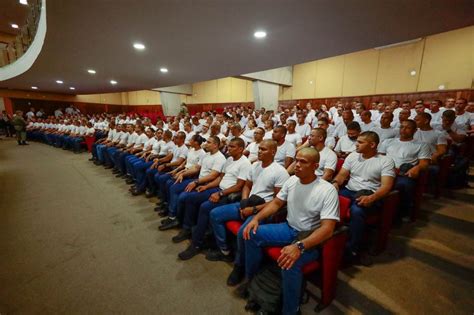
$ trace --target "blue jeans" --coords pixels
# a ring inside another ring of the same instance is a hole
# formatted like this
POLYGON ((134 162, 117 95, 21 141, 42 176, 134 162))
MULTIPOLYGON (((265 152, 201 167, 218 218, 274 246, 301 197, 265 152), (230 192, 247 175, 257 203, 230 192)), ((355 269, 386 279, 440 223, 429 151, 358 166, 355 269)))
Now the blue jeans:
POLYGON ((183 192, 179 195, 178 202, 178 212, 182 211, 184 215, 183 226, 184 229, 191 229, 197 220, 198 212, 201 204, 209 199, 210 195, 215 192, 220 191, 220 188, 216 187, 199 192, 194 190, 190 192, 183 192))
MULTIPOLYGON (((259 269, 264 255, 263 248, 270 246, 285 246, 294 242, 297 237, 298 231, 289 226, 287 222, 284 223, 259 225, 255 234, 253 233, 250 234, 250 240, 245 240, 245 262, 246 274, 249 280, 253 278, 259 269)), ((317 259, 320 256, 318 250, 310 250, 304 252, 289 270, 282 270, 283 304, 283 314, 295 314, 298 312, 303 278, 302 267, 306 264, 317 259)))
POLYGON ((380 209, 381 201, 378 201, 371 205, 371 207, 363 207, 359 206, 355 200, 356 191, 352 191, 346 188, 340 189, 340 195, 348 198, 351 200, 350 213, 350 240, 347 245, 350 251, 354 253, 358 253, 362 242, 365 229, 366 225, 365 222, 368 215, 380 209))
POLYGON ((217 245, 220 249, 226 251, 230 249, 227 243, 227 233, 225 225, 227 221, 241 220, 240 213, 240 202, 233 203, 219 206, 211 210, 210 215, 210 220, 217 245))
POLYGON ((172 179, 172 176, 166 172, 162 171, 164 172, 159 172, 154 176, 154 180, 155 184, 158 189, 157 192, 158 196, 161 200, 165 200, 165 196, 167 195, 166 190, 166 182, 171 179, 172 179))
POLYGON ((169 212, 169 216, 172 217, 176 217, 178 214, 178 206, 179 198, 180 194, 184 191, 187 185, 195 179, 193 178, 188 178, 190 179, 185 179, 180 183, 176 183, 172 184, 169 188, 169 207, 168 205, 169 212))
POLYGON ((74 152, 79 152, 81 148, 81 142, 85 141, 84 140, 84 138, 80 137, 75 137, 77 138, 73 138, 72 143, 73 144, 73 148, 74 152))
POLYGON ((394 186, 394 190, 398 190, 400 198, 399 206, 397 216, 400 218, 408 215, 413 206, 414 196, 416 185, 416 180, 412 178, 405 176, 397 176, 394 186))
POLYGON ((146 177, 146 173, 147 169, 154 163, 152 161, 146 162, 141 159, 136 162, 132 165, 134 176, 135 181, 136 179, 136 189, 141 192, 145 191, 147 178, 146 177))
POLYGON ((209 225, 210 212, 214 209, 225 204, 226 204, 226 198, 222 198, 217 202, 213 202, 208 200, 202 203, 199 209, 197 221, 196 225, 193 228, 192 237, 192 241, 194 246, 201 247, 204 239, 205 233, 209 225))

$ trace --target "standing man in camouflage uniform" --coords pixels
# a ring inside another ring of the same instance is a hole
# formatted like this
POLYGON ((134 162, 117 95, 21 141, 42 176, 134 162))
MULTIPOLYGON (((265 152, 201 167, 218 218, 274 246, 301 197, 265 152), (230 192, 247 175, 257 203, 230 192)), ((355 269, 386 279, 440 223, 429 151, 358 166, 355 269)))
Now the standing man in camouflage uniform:
POLYGON ((17 137, 18 145, 28 145, 26 142, 26 122, 23 117, 23 112, 20 110, 18 110, 12 120, 12 125, 13 125, 16 132, 17 137))

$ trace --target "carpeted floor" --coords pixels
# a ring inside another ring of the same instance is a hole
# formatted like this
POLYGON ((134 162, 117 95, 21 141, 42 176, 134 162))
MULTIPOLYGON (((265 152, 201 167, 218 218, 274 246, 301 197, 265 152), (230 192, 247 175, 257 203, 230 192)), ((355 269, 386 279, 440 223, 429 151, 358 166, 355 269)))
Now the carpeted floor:
MULTIPOLYGON (((110 172, 87 161, 88 154, 76 154, 33 142, 30 146, 17 146, 15 141, 3 139, 0 143, 0 314, 62 313, 73 314, 108 314, 112 313, 135 314, 243 314, 245 302, 234 297, 232 288, 226 286, 226 278, 231 269, 229 264, 208 262, 202 254, 186 262, 177 261, 177 255, 187 244, 173 244, 170 239, 176 231, 161 232, 157 230, 160 218, 152 211, 155 200, 130 196, 123 180, 116 179, 110 172)), ((337 300, 321 314, 362 313, 378 314, 401 313, 424 313, 428 314, 471 313, 474 309, 474 210, 472 190, 467 189, 453 193, 455 200, 443 198, 436 200, 426 197, 422 219, 392 232, 388 251, 375 258, 373 267, 351 267, 340 272, 337 300)), ((303 313, 311 314, 316 302, 312 300, 303 307, 303 313)))

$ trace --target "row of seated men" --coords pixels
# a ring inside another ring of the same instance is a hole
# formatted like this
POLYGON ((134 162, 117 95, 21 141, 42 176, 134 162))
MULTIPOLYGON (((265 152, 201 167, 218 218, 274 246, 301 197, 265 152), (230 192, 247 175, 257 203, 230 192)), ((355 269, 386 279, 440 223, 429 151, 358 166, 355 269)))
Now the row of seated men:
MULTIPOLYGON (((264 139, 270 130, 253 127, 253 142, 247 144, 240 123, 230 124, 230 136, 224 137, 217 122, 212 123, 210 133, 193 132, 185 122, 184 131, 145 128, 142 124, 115 125, 112 121, 107 138, 98 141, 93 148, 93 159, 96 164, 103 164, 132 185, 130 192, 137 195, 147 191, 147 196, 158 196, 160 201, 155 209, 164 218, 159 230, 180 229, 173 242, 191 239, 191 244, 178 257, 184 260, 190 259, 203 250, 204 237, 210 223, 218 249, 207 253, 208 260, 234 261, 234 268, 228 279, 228 285, 235 285, 254 276, 262 259, 262 246, 285 245, 279 260, 283 276, 284 310, 288 313, 297 313, 302 279, 301 266, 319 254, 314 248, 331 235, 338 220, 338 206, 337 191, 352 200, 350 225, 351 237, 346 253, 346 259, 356 262, 360 253, 366 215, 379 207, 382 199, 394 187, 400 191, 403 198, 400 208, 401 215, 410 208, 413 187, 420 172, 427 168, 440 147, 436 144, 436 151, 431 152, 428 143, 414 140, 416 132, 431 128, 428 115, 422 115, 416 120, 401 120, 398 137, 378 146, 381 136, 373 131, 362 131, 359 124, 350 119, 349 111, 343 111, 348 118, 342 121, 348 131, 337 140, 336 148, 346 135, 353 143, 353 148, 338 151, 339 156, 347 156, 339 173, 335 175, 337 156, 327 145, 328 121, 323 112, 318 115, 318 128, 311 129, 308 141, 296 147, 287 136, 292 134, 293 123, 287 120, 286 125, 280 124, 271 129, 271 139, 264 139), (238 235, 237 249, 232 253, 227 238, 225 223, 230 220, 244 221, 238 235), (273 224, 268 218, 287 203, 287 222, 273 224)), ((446 124, 454 123, 446 113, 446 124)), ((386 116, 394 118, 389 111, 386 116)))

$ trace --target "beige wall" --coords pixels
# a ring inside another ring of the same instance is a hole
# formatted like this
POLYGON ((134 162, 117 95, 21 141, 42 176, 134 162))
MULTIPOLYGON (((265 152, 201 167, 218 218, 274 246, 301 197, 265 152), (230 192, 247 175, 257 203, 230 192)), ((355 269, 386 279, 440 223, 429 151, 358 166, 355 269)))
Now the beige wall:
POLYGON ((472 88, 474 73, 474 26, 430 36, 416 43, 378 50, 372 49, 310 62, 294 66, 293 79, 293 86, 288 88, 280 87, 279 100, 329 97, 397 93, 406 93, 437 90, 439 85, 444 84, 446 89, 461 89, 472 88), (417 71, 415 76, 409 75, 412 70, 417 71))
POLYGON ((190 104, 211 103, 220 103, 243 102, 249 102, 253 101, 253 97, 252 82, 249 80, 240 79, 238 78, 228 77, 220 79, 198 82, 192 84, 193 90, 192 96, 188 96, 185 98, 185 102, 190 104))

